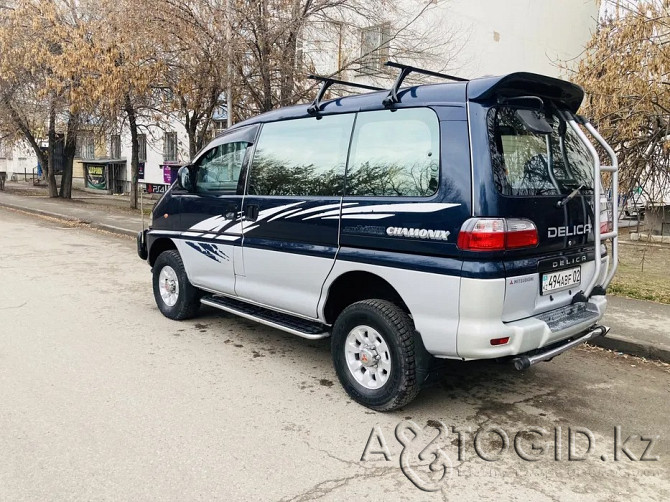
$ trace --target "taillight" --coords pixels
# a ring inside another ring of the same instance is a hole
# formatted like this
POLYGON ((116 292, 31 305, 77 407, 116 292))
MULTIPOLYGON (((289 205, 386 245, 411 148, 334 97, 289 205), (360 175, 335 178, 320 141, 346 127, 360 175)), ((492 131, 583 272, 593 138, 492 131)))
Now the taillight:
POLYGON ((471 251, 499 251, 524 248, 537 246, 539 241, 537 229, 532 221, 524 219, 480 218, 471 218, 464 223, 458 236, 457 244, 460 249, 471 251))
POLYGON ((537 228, 533 222, 529 220, 519 219, 506 220, 507 225, 506 240, 506 249, 513 249, 537 246, 539 241, 537 228))

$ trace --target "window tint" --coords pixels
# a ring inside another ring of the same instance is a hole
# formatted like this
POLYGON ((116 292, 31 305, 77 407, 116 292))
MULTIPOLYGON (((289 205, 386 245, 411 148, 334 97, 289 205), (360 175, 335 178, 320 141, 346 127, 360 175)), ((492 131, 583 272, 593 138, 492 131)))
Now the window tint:
POLYGON ((198 192, 219 191, 229 191, 236 192, 243 162, 248 143, 244 142, 235 142, 217 146, 204 154, 198 161, 197 178, 196 188, 198 192))
POLYGON ((338 196, 342 194, 345 167, 349 141, 354 117, 353 113, 344 115, 326 116, 319 119, 309 118, 269 123, 264 125, 256 149, 250 173, 249 193, 254 195, 313 196, 338 196))
POLYGON ((356 123, 346 183, 346 194, 357 196, 430 196, 437 191, 439 176, 439 122, 434 112, 426 107, 415 109, 402 109, 392 112, 387 110, 359 113, 356 123))
POLYGON ((492 164, 495 185, 502 195, 522 196, 559 195, 569 193, 579 186, 581 191, 593 190, 593 158, 574 132, 559 116, 540 112, 535 112, 550 124, 553 130, 552 134, 538 134, 533 132, 526 126, 515 108, 507 107, 499 107, 489 110, 487 117, 492 164))

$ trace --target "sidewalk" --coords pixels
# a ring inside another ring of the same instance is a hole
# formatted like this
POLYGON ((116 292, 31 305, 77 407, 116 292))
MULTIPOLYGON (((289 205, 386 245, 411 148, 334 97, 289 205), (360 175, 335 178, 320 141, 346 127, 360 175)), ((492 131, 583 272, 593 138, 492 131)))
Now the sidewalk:
MULTIPOLYGON (((609 305, 602 323, 612 328, 607 337, 597 339, 592 343, 608 349, 651 359, 655 359, 670 363, 670 305, 613 296, 608 296, 609 305)), ((51 199, 42 195, 18 195, 14 193, 0 192, 0 207, 4 206, 23 211, 87 224, 91 227, 134 237, 142 227, 140 212, 129 210, 127 197, 107 196, 78 191, 71 201, 60 199, 51 199)), ((147 201, 148 206, 154 201, 147 201)))
POLYGON ((595 339, 592 343, 605 348, 651 359, 655 359, 670 363, 670 305, 609 295, 608 300, 608 306, 607 311, 601 323, 612 328, 607 337, 595 339))
MULTIPOLYGON (((142 220, 140 211, 129 209, 129 200, 127 196, 100 195, 74 189, 71 200, 56 198, 52 199, 45 195, 46 191, 41 187, 32 188, 27 185, 7 182, 6 191, 0 191, 0 206, 37 214, 85 224, 95 228, 134 237, 142 228, 142 220)), ((151 207, 154 201, 147 200, 144 207, 151 207)), ((149 219, 145 215, 145 225, 149 219)))

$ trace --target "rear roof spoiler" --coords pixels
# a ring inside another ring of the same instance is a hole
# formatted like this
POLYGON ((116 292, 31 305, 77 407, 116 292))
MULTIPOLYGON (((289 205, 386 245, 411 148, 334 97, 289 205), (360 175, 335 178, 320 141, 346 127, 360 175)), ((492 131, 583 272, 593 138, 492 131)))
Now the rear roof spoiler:
POLYGON ((583 89, 577 85, 563 80, 531 73, 519 72, 502 76, 481 78, 472 80, 468 83, 467 90, 468 99, 472 101, 483 101, 495 97, 507 97, 532 95, 551 100, 556 104, 560 104, 571 112, 576 113, 582 102, 584 95, 583 89))

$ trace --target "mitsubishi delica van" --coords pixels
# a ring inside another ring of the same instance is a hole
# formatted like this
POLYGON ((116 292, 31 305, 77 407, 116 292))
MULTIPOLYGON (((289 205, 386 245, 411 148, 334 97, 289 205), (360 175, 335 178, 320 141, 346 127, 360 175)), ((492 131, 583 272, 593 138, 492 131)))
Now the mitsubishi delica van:
POLYGON ((355 401, 376 410, 391 410, 409 403, 417 394, 435 357, 460 360, 507 359, 522 370, 609 331, 599 324, 606 307, 606 291, 617 266, 617 162, 615 154, 591 124, 577 113, 584 95, 580 86, 529 72, 467 80, 390 62, 400 72, 392 88, 384 90, 325 78, 315 102, 275 110, 235 125, 197 154, 155 206, 150 227, 138 235, 138 254, 152 266, 154 299, 163 315, 176 320, 192 318, 202 303, 308 339, 331 337, 333 366, 344 389, 355 401), (444 83, 403 87, 402 82, 411 71, 445 78, 444 83), (349 85, 369 92, 327 100, 324 93, 331 85, 349 85))

